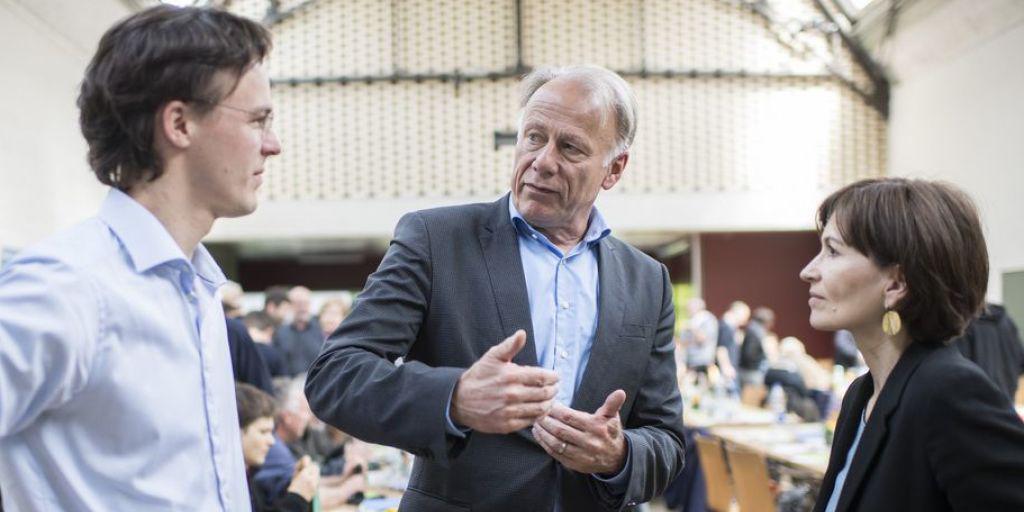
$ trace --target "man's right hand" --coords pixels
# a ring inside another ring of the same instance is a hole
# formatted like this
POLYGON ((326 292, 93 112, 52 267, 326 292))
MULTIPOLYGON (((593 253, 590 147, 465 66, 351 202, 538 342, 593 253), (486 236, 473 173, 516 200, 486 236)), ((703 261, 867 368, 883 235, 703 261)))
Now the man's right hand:
POLYGON ((312 462, 309 456, 303 456, 296 464, 294 473, 290 484, 287 491, 292 492, 301 496, 307 501, 312 501, 313 497, 316 493, 320 482, 320 469, 318 465, 312 462))
POLYGON ((512 363, 512 358, 526 345, 526 332, 518 329, 515 334, 490 349, 460 377, 453 394, 450 412, 451 419, 457 425, 486 433, 506 434, 528 427, 550 410, 557 391, 558 376, 555 372, 532 366, 522 366, 512 363))

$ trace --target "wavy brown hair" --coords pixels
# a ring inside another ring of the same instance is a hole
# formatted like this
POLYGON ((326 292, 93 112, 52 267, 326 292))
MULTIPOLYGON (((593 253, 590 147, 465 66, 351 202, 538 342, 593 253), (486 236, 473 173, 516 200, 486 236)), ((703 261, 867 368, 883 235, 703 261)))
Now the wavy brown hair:
POLYGON ((80 127, 88 145, 88 162, 99 181, 125 191, 137 183, 157 179, 162 173, 162 161, 153 146, 155 118, 159 109, 171 100, 194 101, 197 112, 204 114, 235 89, 240 78, 251 66, 264 60, 271 48, 271 34, 259 23, 217 9, 161 5, 141 11, 115 24, 102 36, 97 50, 86 70, 77 102, 80 112, 80 127), (225 88, 224 74, 232 78, 225 88))

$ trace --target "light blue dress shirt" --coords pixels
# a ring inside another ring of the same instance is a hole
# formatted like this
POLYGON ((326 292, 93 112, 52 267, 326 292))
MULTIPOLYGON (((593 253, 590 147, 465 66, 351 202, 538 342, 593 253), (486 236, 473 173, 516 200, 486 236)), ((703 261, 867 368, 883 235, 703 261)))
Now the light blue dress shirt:
MULTIPOLYGON (((597 208, 593 208, 586 233, 581 241, 565 254, 543 234, 532 227, 518 211, 510 196, 509 213, 518 234, 519 248, 528 293, 538 365, 554 371, 559 375, 558 391, 555 400, 568 408, 581 381, 588 362, 598 323, 599 271, 597 253, 599 241, 610 234, 610 230, 597 208)), ((631 448, 627 437, 627 458, 622 470, 609 479, 594 475, 597 479, 607 483, 612 490, 620 494, 625 492, 631 467, 631 448)))
POLYGON ((843 469, 837 475, 830 498, 826 505, 825 512, 835 512, 847 477, 866 425, 866 421, 862 412, 855 437, 848 451, 843 469))
POLYGON ((6 510, 203 510, 246 511, 250 510, 224 318, 216 290, 226 279, 203 245, 198 246, 189 261, 163 226, 151 213, 121 191, 111 189, 98 215, 18 255, 0 274, 0 477, 6 510))

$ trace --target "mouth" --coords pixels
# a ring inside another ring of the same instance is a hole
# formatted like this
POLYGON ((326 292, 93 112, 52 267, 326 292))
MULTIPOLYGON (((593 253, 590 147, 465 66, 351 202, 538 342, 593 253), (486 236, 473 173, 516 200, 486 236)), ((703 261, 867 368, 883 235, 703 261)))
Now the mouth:
POLYGON ((534 192, 546 194, 557 194, 557 191, 550 189, 542 187, 529 183, 525 183, 524 188, 528 189, 534 192))
POLYGON ((813 305, 817 302, 820 302, 826 300, 823 296, 813 292, 810 292, 810 296, 808 301, 809 305, 813 305))

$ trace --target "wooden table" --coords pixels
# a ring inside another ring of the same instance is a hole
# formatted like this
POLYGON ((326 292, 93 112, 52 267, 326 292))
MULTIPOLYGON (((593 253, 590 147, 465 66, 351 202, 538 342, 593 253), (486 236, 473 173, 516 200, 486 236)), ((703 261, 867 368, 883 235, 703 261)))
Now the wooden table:
POLYGON ((727 443, 763 454, 768 459, 776 461, 818 480, 823 479, 827 466, 830 448, 825 441, 825 428, 822 422, 813 423, 779 424, 748 426, 721 426, 709 428, 709 433, 727 443))

